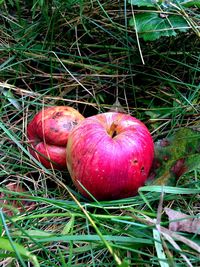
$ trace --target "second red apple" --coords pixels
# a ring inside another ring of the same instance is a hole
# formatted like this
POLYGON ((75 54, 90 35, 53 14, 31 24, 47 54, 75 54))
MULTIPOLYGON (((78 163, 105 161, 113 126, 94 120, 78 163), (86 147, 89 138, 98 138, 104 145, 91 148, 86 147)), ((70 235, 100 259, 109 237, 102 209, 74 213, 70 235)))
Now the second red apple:
POLYGON ((71 107, 67 106, 54 106, 47 108, 43 109, 37 114, 34 117, 27 127, 27 136, 31 145, 32 149, 30 147, 30 153, 37 159, 47 168, 66 169, 66 147, 69 133, 78 123, 84 119, 84 118, 78 111, 71 107))

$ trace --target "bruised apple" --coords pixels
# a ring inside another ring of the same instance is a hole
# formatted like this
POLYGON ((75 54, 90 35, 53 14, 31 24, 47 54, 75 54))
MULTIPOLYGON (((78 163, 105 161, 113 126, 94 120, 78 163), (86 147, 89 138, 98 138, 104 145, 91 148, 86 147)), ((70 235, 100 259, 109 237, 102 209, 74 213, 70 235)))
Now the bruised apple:
POLYGON ((27 127, 27 136, 29 140, 31 146, 30 151, 31 154, 47 168, 64 169, 66 168, 66 147, 69 133, 78 123, 84 119, 84 118, 78 111, 71 107, 67 106, 54 106, 47 108, 43 109, 38 113, 34 117, 27 127))
POLYGON ((74 183, 77 188, 84 197, 89 197, 87 191, 98 200, 107 200, 125 198, 137 194, 138 188, 143 185, 148 176, 149 171, 151 167, 154 155, 154 144, 150 133, 145 125, 137 119, 127 114, 112 112, 100 114, 85 119, 74 129, 70 132, 67 147, 67 164, 69 172, 74 183))

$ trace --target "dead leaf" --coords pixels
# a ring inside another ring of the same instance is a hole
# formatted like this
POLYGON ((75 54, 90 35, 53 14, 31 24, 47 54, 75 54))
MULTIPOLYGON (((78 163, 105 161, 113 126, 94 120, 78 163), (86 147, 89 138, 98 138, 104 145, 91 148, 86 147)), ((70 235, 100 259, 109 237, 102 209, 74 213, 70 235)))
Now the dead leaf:
POLYGON ((200 166, 200 131, 195 130, 188 128, 181 128, 171 136, 163 139, 156 142, 154 147, 155 155, 153 165, 147 183, 158 185, 165 185, 174 186, 179 178, 185 173, 194 169, 200 166))
MULTIPOLYGON (((23 196, 15 196, 11 194, 3 193, 5 192, 0 192, 0 206, 5 214, 9 216, 13 216, 15 214, 13 213, 20 212, 18 213, 29 211, 34 209, 35 208, 35 204, 33 202, 29 202, 25 201, 23 196), (17 201, 16 199, 17 197, 17 201)), ((9 183, 6 185, 6 189, 10 191, 20 193, 24 193, 25 191, 25 189, 18 183, 12 182, 14 183, 9 183)))
MULTIPOLYGON (((200 246, 192 240, 185 237, 177 233, 166 228, 162 226, 161 225, 159 230, 160 232, 163 236, 168 236, 174 239, 175 240, 182 242, 191 248, 196 251, 200 254, 200 246)), ((126 215, 130 216, 135 219, 135 220, 145 224, 149 226, 156 226, 156 220, 154 220, 146 215, 143 214, 143 216, 146 218, 142 218, 133 214, 134 213, 126 212, 126 215)))
POLYGON ((169 230, 177 232, 187 232, 191 233, 200 234, 200 218, 190 218, 192 217, 188 215, 178 211, 168 208, 164 208, 165 213, 168 215, 169 219, 169 230))

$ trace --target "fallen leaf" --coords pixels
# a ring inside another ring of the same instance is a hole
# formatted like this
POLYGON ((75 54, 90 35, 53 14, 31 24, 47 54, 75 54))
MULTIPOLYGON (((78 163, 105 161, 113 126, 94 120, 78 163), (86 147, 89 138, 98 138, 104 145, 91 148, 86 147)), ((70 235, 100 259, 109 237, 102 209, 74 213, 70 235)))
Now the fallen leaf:
POLYGON ((155 153, 153 165, 147 182, 155 185, 165 185, 174 186, 179 178, 185 173, 194 169, 200 166, 200 131, 195 130, 188 128, 182 128, 173 134, 173 135, 163 139, 156 142, 154 147, 155 153))
POLYGON ((177 232, 187 232, 191 233, 200 234, 200 218, 190 218, 192 217, 188 215, 178 211, 168 208, 164 208, 165 213, 168 215, 169 219, 169 230, 177 232))
MULTIPOLYGON (((169 237, 173 242, 177 243, 174 240, 180 241, 199 253, 200 255, 200 247, 197 243, 190 239, 166 228, 162 226, 160 226, 159 228, 160 233, 171 243, 169 240, 169 237)), ((140 222, 149 226, 156 226, 156 220, 154 220, 146 215, 145 214, 145 218, 142 218, 133 214, 133 213, 126 212, 126 215, 128 215, 134 218, 135 220, 140 222)), ((182 254, 180 255, 184 257, 184 254, 180 253, 182 254)), ((176 247, 175 247, 176 249, 178 248, 176 247)))
MULTIPOLYGON (((23 196, 16 196, 11 194, 3 193, 5 192, 0 192, 0 206, 5 214, 9 216, 13 216, 16 212, 18 213, 25 212, 31 210, 32 210, 35 208, 35 204, 33 202, 29 202, 25 201, 23 196)), ((12 192, 24 193, 25 191, 25 189, 18 183, 12 182, 14 183, 9 183, 6 185, 6 189, 12 192)))

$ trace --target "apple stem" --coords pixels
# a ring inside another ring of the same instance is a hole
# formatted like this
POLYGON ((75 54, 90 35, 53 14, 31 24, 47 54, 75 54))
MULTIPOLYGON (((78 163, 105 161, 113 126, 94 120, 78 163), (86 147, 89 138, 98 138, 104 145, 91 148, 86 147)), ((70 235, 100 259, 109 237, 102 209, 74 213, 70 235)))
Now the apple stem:
POLYGON ((108 131, 108 134, 112 137, 110 138, 114 138, 117 134, 117 129, 116 131, 117 124, 116 126, 115 122, 113 122, 110 127, 108 131))

